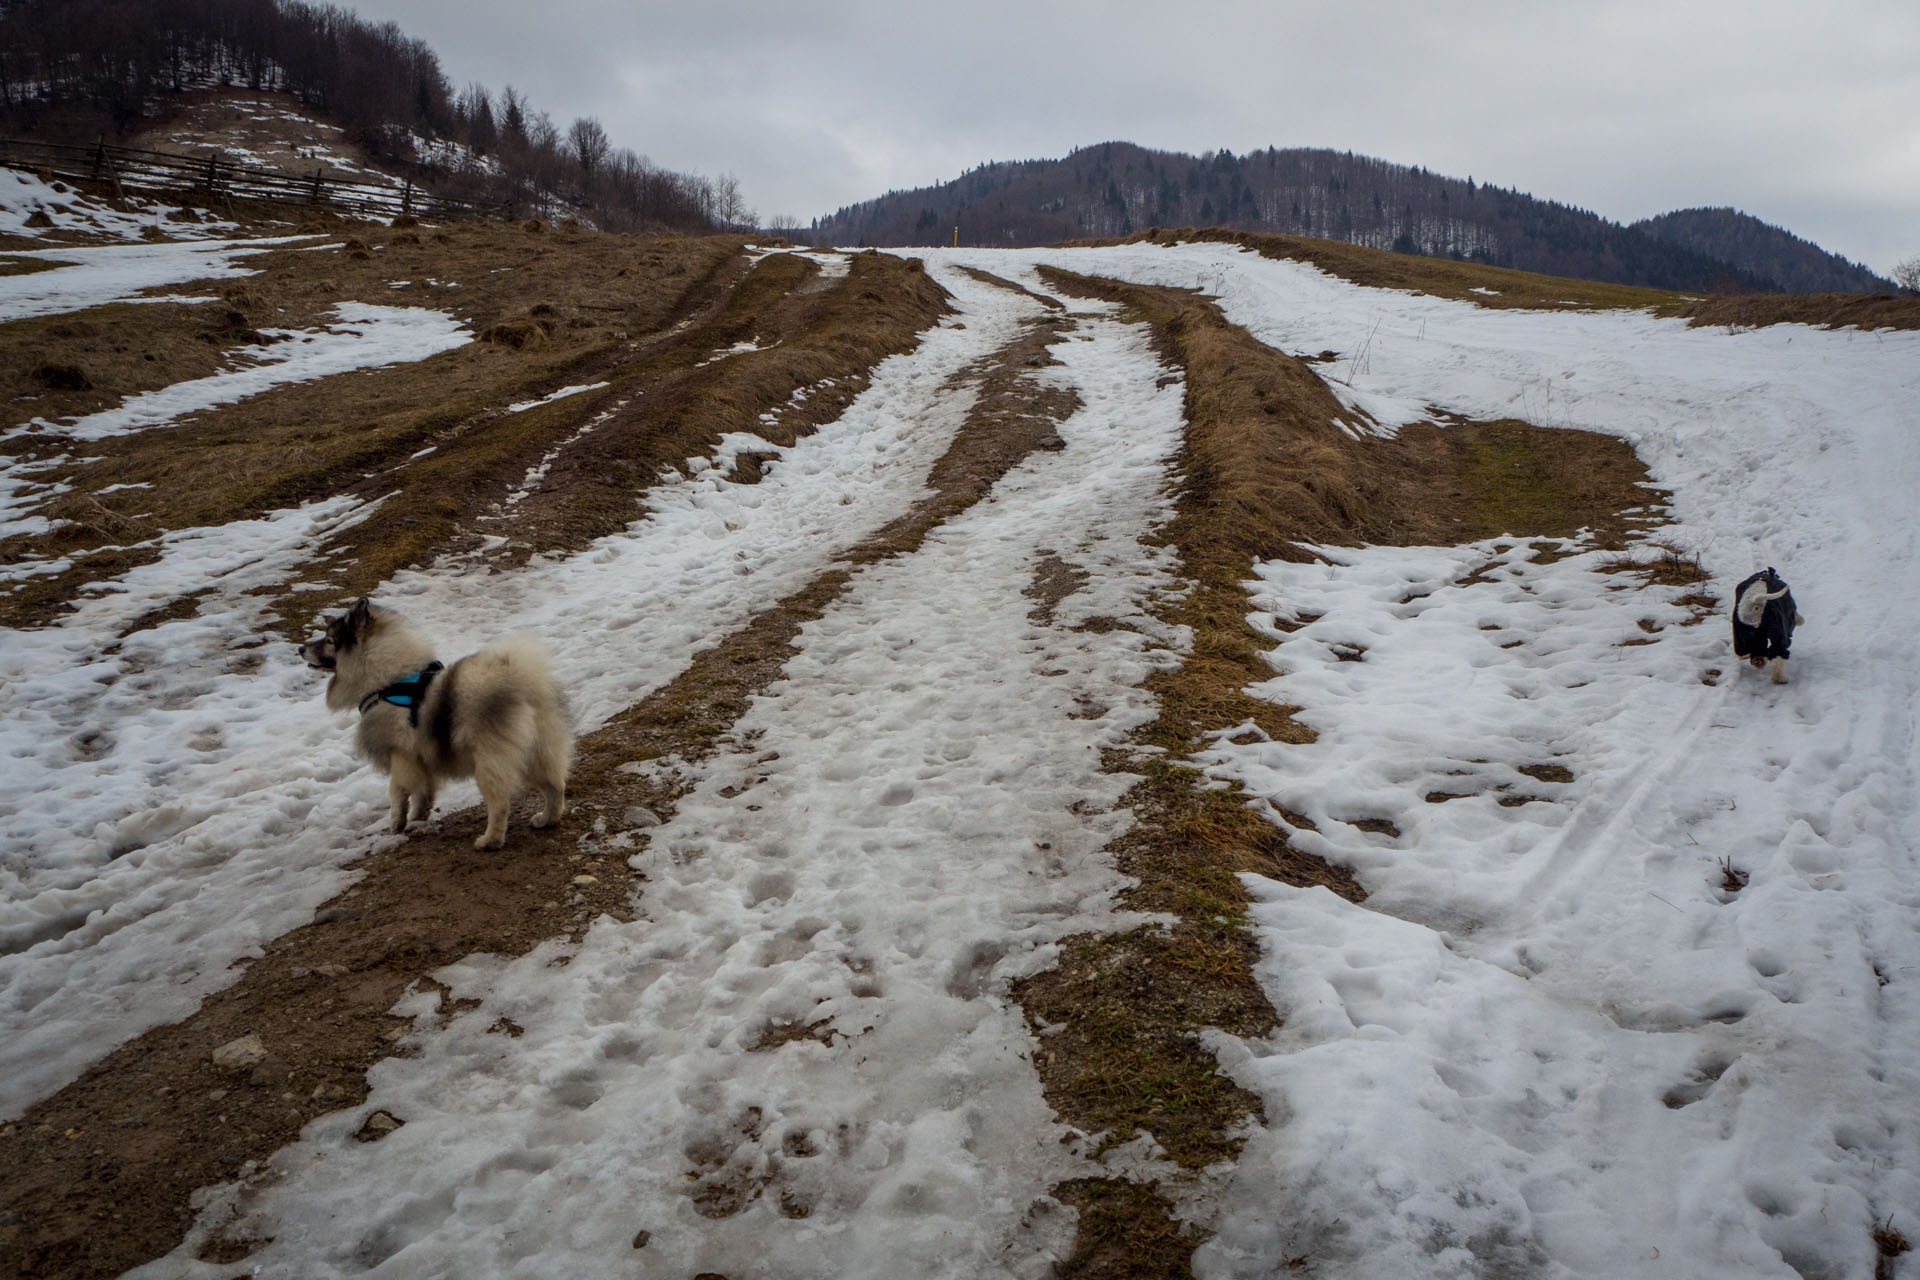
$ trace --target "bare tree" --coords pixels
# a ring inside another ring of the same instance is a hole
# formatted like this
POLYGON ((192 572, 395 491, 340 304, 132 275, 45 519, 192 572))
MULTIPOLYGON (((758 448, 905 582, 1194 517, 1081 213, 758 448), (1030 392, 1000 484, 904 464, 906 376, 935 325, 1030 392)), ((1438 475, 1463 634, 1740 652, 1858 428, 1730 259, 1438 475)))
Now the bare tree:
POLYGON ((591 191, 594 177, 610 150, 610 141, 604 127, 594 118, 585 117, 574 120, 567 133, 567 146, 582 172, 584 189, 591 191))
POLYGON ((490 96, 485 87, 477 83, 471 83, 460 99, 460 114, 464 119, 469 147, 482 154, 491 152, 496 147, 498 131, 490 96))
POLYGON ((1916 256, 1896 264, 1891 270, 1891 278, 1905 291, 1912 293, 1920 293, 1920 256, 1916 256))
POLYGON ((751 223, 757 215, 746 202, 737 177, 730 173, 722 173, 713 183, 713 217, 724 226, 739 226, 751 223))

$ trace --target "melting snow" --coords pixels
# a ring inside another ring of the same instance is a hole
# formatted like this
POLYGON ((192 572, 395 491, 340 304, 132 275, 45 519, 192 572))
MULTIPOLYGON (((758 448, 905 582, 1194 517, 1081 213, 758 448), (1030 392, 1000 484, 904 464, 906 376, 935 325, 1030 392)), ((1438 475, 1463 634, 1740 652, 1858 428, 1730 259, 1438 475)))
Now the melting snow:
MULTIPOLYGON (((1778 564, 1807 614, 1788 687, 1734 671, 1722 616, 1695 627, 1678 590, 1633 591, 1594 551, 1506 538, 1464 548, 1322 548, 1318 563, 1257 565, 1252 619, 1276 642, 1264 695, 1299 707, 1321 737, 1305 746, 1219 739, 1204 767, 1312 824, 1291 838, 1354 871, 1372 895, 1364 906, 1250 877, 1263 982, 1286 1021, 1266 1040, 1209 1039, 1229 1071, 1268 1105, 1239 1162, 1185 1201, 1211 1236, 1194 1260, 1200 1276, 1270 1276, 1307 1254, 1331 1274, 1872 1277, 1871 1225, 1920 1205, 1920 909, 1912 651, 1920 336, 1775 328, 1735 335, 1637 314, 1498 310, 1344 284, 1302 266, 1198 246, 925 254, 962 313, 889 362, 842 417, 783 451, 760 485, 732 485, 716 460, 651 492, 648 517, 583 553, 483 579, 455 561, 401 577, 380 593, 458 651, 502 630, 543 634, 589 729, 664 683, 703 650, 907 508, 972 402, 950 379, 1017 333, 1039 304, 956 271, 969 264, 1034 285, 1036 263, 1212 292, 1232 319, 1281 350, 1347 350, 1347 409, 1384 429, 1441 411, 1609 431, 1631 439, 1673 498, 1673 535, 1726 586, 1758 564, 1778 564), (1718 884, 1722 855, 1752 877, 1737 893, 1718 884)), ((1076 336, 1043 372, 1081 395, 1060 452, 1035 455, 912 554, 864 568, 645 850, 641 920, 597 922, 561 969, 557 942, 511 964, 478 956, 439 975, 474 1010, 421 1024, 417 1055, 377 1066, 367 1106, 317 1120, 271 1162, 278 1184, 206 1199, 269 1244, 249 1262, 297 1275, 597 1273, 632 1264, 636 1227, 662 1273, 887 1274, 1041 1276, 1063 1252, 1072 1222, 1046 1188, 1100 1168, 1046 1110, 1007 983, 1048 964, 1060 936, 1130 923, 1110 910, 1118 879, 1096 852, 1127 820, 1099 752, 1153 712, 1139 683, 1182 644, 1146 616, 1152 594, 1179 588, 1152 530, 1164 518, 1181 403, 1139 332, 1080 302, 1076 336), (1044 550, 1089 575, 1045 625, 1020 593, 1044 550), (687 1170, 742 1190, 739 1213, 702 1215, 687 1170), (349 1137, 376 1106, 408 1121, 376 1146, 349 1137), (753 1053, 764 1030, 804 1020, 824 1035, 753 1053), (484 1029, 504 1014, 526 1029, 509 1054, 484 1029)), ((163 559, 94 592, 70 620, 0 645, 0 939, 0 1112, 11 1116, 141 1029, 188 1013, 253 945, 304 922, 378 842, 385 787, 353 760, 308 671, 257 646, 254 585, 286 580, 321 536, 369 509, 343 500, 165 539, 163 559), (112 641, 157 604, 210 586, 218 607, 112 641)), ((188 1242, 143 1274, 225 1277, 188 1242)))
POLYGON ((342 373, 420 360, 465 344, 473 336, 448 314, 424 309, 344 303, 335 306, 336 323, 314 330, 266 330, 274 342, 235 349, 236 357, 254 362, 243 367, 132 396, 115 407, 64 424, 36 420, 35 426, 46 432, 89 442, 148 428, 176 425, 191 414, 249 398, 278 386, 310 381, 342 373))
POLYGON ((590 384, 586 384, 564 387, 539 398, 514 404, 508 407, 508 413, 519 413, 581 393, 606 387, 609 383, 603 381, 590 384))
MULTIPOLYGON (((238 263, 243 258, 289 242, 290 238, 244 240, 213 240, 92 246, 73 246, 25 251, 8 250, 6 256, 61 264, 56 269, 0 277, 0 323, 27 317, 76 311, 112 302, 142 301, 141 291, 187 281, 220 280, 256 274, 238 263)), ((152 299, 158 301, 188 301, 194 299, 152 299)))

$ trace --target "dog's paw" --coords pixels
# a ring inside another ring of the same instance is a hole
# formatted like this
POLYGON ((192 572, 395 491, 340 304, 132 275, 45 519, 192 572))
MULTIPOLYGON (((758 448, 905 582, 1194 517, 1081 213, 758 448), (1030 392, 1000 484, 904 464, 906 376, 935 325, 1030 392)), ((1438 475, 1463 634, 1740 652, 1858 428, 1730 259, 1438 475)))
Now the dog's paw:
POLYGON ((504 846, 504 835, 492 836, 484 833, 473 841, 473 847, 478 851, 497 850, 504 846))

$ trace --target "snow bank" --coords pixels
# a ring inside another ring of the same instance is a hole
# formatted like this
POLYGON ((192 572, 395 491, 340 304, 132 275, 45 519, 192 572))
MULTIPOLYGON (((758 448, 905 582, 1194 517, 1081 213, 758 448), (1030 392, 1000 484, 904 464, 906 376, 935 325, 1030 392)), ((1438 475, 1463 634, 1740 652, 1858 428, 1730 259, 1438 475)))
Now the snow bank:
POLYGON ((48 183, 30 172, 0 167, 0 234, 37 238, 54 231, 81 234, 105 239, 136 240, 159 231, 171 239, 194 240, 228 235, 237 230, 237 224, 199 212, 195 221, 176 221, 167 216, 179 207, 132 196, 109 205, 61 182, 48 183), (47 225, 31 225, 37 214, 47 225))

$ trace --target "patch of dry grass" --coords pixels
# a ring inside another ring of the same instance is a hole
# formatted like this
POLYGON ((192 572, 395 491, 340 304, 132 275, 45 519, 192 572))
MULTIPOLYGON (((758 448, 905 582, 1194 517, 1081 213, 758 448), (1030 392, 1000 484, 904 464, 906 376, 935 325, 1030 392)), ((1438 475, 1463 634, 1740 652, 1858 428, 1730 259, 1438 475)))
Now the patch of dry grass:
POLYGON ((0 255, 0 277, 24 275, 55 269, 60 264, 42 259, 4 255, 0 255))
MULTIPOLYGON (((1701 563, 1699 553, 1688 550, 1669 540, 1654 537, 1608 557, 1601 566, 1601 572, 1633 574, 1647 584, 1668 587, 1686 587, 1708 582, 1711 576, 1701 563)), ((1683 602, 1705 603, 1710 607, 1714 600, 1711 592, 1683 598, 1683 602)))
POLYGON ((1080 1227, 1073 1252, 1059 1266, 1055 1274, 1062 1280, 1108 1280, 1115 1277, 1154 1277, 1158 1280, 1180 1280, 1191 1276, 1190 1257, 1198 1242, 1174 1219, 1171 1205, 1155 1187, 1119 1179, 1080 1179, 1053 1187, 1055 1197, 1078 1210, 1080 1227))
POLYGON ((1691 327, 1723 325, 1735 328, 1754 328, 1787 323, 1804 324, 1829 328, 1852 327, 1867 331, 1879 329, 1907 330, 1920 329, 1920 295, 1855 294, 1774 295, 1760 294, 1707 297, 1685 310, 1691 327))

